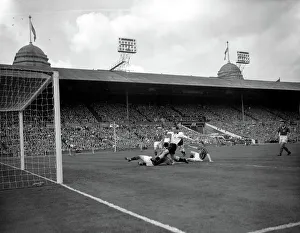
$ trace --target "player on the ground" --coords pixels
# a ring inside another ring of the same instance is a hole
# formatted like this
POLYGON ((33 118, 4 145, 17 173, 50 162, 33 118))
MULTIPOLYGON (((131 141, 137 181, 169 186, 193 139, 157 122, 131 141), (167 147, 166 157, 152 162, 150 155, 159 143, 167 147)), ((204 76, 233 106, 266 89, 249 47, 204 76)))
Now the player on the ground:
POLYGON ((209 153, 207 149, 206 149, 203 141, 200 141, 199 145, 198 147, 189 145, 189 147, 193 148, 198 150, 198 152, 194 151, 191 151, 190 158, 188 158, 186 159, 190 162, 201 162, 207 157, 209 161, 209 162, 213 162, 209 153))
POLYGON ((287 155, 291 155, 291 153, 286 146, 286 145, 288 141, 288 135, 290 131, 288 127, 287 128, 286 123, 285 121, 281 121, 281 124, 277 132, 277 133, 279 137, 279 139, 280 151, 278 156, 281 156, 284 149, 287 153, 287 155))
POLYGON ((154 157, 153 159, 151 156, 143 155, 138 155, 130 158, 126 157, 125 156, 125 160, 127 160, 129 162, 137 160, 143 160, 138 163, 141 166, 156 166, 160 164, 164 163, 168 165, 172 165, 173 163, 168 157, 162 158, 159 164, 157 160, 156 162, 154 157))

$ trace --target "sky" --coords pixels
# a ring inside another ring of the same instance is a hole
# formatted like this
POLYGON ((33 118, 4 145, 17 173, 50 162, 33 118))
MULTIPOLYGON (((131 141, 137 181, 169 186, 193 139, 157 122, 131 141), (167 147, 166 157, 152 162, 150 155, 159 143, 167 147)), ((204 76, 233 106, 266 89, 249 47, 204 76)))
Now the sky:
POLYGON ((41 48, 48 57, 52 67, 59 67, 89 69, 110 69, 119 59, 120 55, 117 50, 119 37, 132 38, 137 40, 137 53, 131 56, 129 69, 136 72, 157 73, 202 76, 208 77, 217 75, 218 70, 225 64, 224 55, 227 40, 229 44, 230 62, 235 63, 237 59, 237 51, 245 51, 250 53, 250 64, 243 67, 244 79, 276 81, 280 77, 281 81, 294 82, 300 82, 300 0, 100 0, 0 0, 0 64, 12 64, 16 52, 23 46, 29 43, 29 32, 28 16, 31 15, 37 38, 33 44, 41 48))

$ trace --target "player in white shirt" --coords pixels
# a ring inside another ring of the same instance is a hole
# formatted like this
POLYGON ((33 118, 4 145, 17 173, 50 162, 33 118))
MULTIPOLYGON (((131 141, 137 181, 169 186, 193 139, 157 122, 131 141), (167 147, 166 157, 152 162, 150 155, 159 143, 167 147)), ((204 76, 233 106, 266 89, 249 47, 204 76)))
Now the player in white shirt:
POLYGON ((130 158, 126 157, 125 156, 125 160, 127 160, 129 162, 137 160, 143 160, 138 163, 141 166, 155 166, 159 165, 163 163, 167 165, 172 165, 173 163, 167 156, 160 160, 161 161, 155 160, 152 156, 144 155, 138 155, 130 158))
POLYGON ((199 146, 198 147, 192 146, 189 145, 189 147, 193 148, 198 150, 198 152, 194 151, 191 151, 190 158, 188 158, 186 159, 190 162, 201 162, 207 157, 209 161, 209 162, 213 162, 210 155, 204 145, 204 143, 205 142, 201 141, 199 146))
MULTIPOLYGON (((180 151, 184 157, 186 156, 186 152, 185 151, 183 139, 179 142, 178 146, 180 149, 180 151)), ((178 134, 181 135, 179 134, 183 134, 183 132, 179 132, 178 134)))

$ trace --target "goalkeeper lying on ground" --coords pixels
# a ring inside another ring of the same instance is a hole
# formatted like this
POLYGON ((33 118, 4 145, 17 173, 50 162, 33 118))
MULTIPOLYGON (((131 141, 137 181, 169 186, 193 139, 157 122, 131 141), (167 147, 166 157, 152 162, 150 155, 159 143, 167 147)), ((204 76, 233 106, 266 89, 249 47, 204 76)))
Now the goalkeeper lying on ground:
POLYGON ((198 150, 198 152, 192 151, 191 150, 190 158, 188 158, 186 159, 190 162, 201 162, 207 157, 209 161, 209 162, 213 162, 207 149, 206 149, 203 141, 201 141, 198 147, 194 146, 188 145, 190 147, 198 150))
POLYGON ((155 159, 160 157, 155 157, 144 155, 138 155, 130 158, 126 157, 125 156, 125 160, 127 160, 129 162, 137 160, 143 160, 138 162, 138 164, 141 166, 156 166, 161 164, 172 165, 173 165, 173 161, 168 157, 167 156, 162 159, 158 160, 155 159))

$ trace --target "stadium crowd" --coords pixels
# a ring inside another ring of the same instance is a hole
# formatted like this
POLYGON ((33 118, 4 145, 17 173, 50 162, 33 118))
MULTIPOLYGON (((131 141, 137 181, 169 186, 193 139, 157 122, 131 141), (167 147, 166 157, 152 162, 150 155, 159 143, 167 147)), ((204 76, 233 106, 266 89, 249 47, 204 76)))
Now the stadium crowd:
MULTIPOLYGON (((261 106, 245 106, 244 122, 241 111, 238 107, 226 105, 215 105, 211 104, 199 105, 169 105, 161 106, 141 105, 133 104, 129 106, 129 120, 128 122, 126 104, 91 103, 89 107, 82 103, 74 103, 72 104, 63 104, 61 109, 62 135, 62 146, 64 151, 73 150, 80 151, 106 149, 113 149, 116 141, 118 151, 133 148, 148 148, 153 146, 154 136, 158 126, 162 126, 162 118, 165 122, 198 121, 200 116, 204 116, 210 124, 221 130, 225 130, 245 138, 255 139, 260 143, 275 141, 276 132, 279 126, 279 120, 286 120, 296 123, 290 126, 291 130, 290 141, 299 140, 299 122, 300 118, 298 113, 275 109, 265 108, 261 106), (116 123, 115 131, 112 122, 116 123)), ((35 117, 25 117, 24 139, 25 153, 29 155, 37 154, 41 155, 49 153, 54 150, 54 137, 53 118, 48 118, 42 117, 37 114, 35 117), (44 120, 42 125, 40 119, 44 120)), ((4 136, 3 132, 1 136, 2 143, 6 137, 12 141, 6 140, 6 145, 14 153, 19 153, 19 147, 14 147, 14 144, 18 144, 19 136, 19 127, 17 125, 8 127, 4 136)), ((182 126, 181 129, 185 134, 192 138, 202 140, 209 144, 225 144, 219 141, 220 138, 208 136, 182 126)), ((171 130, 169 126, 164 130, 171 130)))

